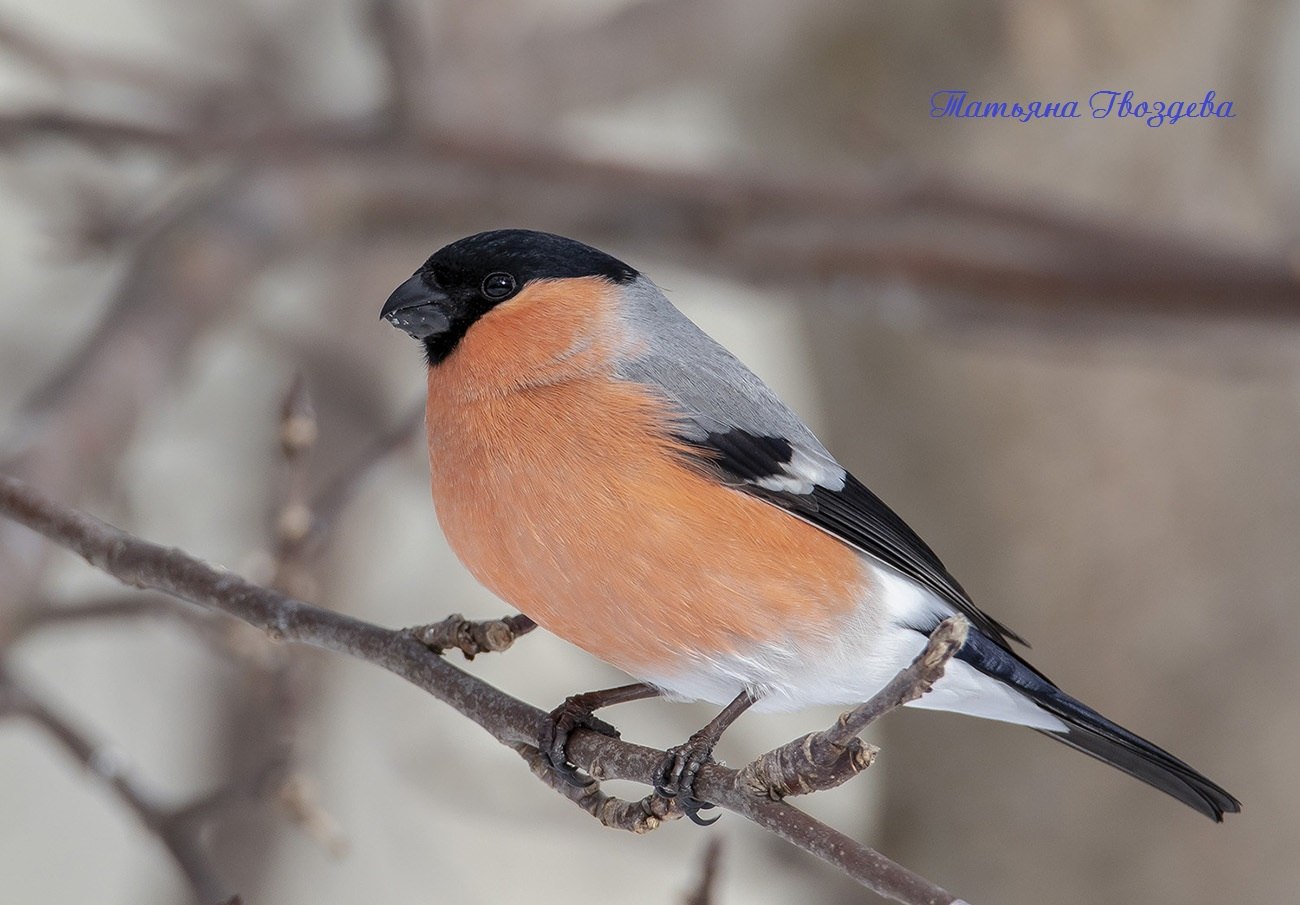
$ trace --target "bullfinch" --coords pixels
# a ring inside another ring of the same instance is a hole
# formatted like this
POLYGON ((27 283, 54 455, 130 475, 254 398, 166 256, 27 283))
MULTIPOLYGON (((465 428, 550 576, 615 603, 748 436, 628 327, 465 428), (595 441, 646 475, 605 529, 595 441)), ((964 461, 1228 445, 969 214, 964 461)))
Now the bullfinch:
POLYGON ((700 823, 692 780, 725 728, 746 709, 774 711, 864 702, 911 661, 940 621, 958 612, 970 622, 969 636, 937 685, 912 705, 1028 726, 1141 779, 1216 821, 1241 808, 1234 797, 1188 765, 1066 694, 1012 648, 1022 638, 978 608, 928 545, 886 504, 844 468, 763 381, 674 307, 652 281, 624 262, 577 241, 531 230, 505 229, 471 235, 437 251, 386 300, 381 316, 422 343, 427 361, 427 435, 435 511, 452 550, 481 583, 546 629, 631 675, 636 683, 575 696, 550 714, 539 743, 555 766, 572 776, 563 743, 577 725, 614 732, 591 712, 602 706, 659 695, 726 706, 714 721, 668 754, 657 785, 700 823))

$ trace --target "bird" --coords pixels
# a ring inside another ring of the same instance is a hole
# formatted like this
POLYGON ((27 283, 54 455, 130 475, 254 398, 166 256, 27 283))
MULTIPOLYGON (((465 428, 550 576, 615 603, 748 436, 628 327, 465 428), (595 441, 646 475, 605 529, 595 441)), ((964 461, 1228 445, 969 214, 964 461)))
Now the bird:
POLYGON ((910 705, 1026 726, 1118 768, 1218 822, 1241 807, 1238 799, 1182 761, 1067 694, 1015 650, 1024 639, 977 607, 934 552, 901 517, 835 459, 804 422, 759 377, 679 311, 646 275, 603 251, 563 236, 523 229, 496 229, 461 238, 435 252, 385 301, 380 316, 421 343, 427 367, 426 428, 434 509, 449 546, 479 583, 547 630, 631 676, 631 684, 570 696, 539 728, 539 746, 553 767, 579 782, 564 747, 578 727, 617 734, 594 710, 654 696, 723 705, 716 719, 666 754, 654 787, 699 824, 710 803, 695 797, 693 780, 728 726, 745 711, 792 711, 816 705, 850 705, 866 701, 918 655, 939 622, 958 613, 970 622, 967 638, 933 689, 910 705))

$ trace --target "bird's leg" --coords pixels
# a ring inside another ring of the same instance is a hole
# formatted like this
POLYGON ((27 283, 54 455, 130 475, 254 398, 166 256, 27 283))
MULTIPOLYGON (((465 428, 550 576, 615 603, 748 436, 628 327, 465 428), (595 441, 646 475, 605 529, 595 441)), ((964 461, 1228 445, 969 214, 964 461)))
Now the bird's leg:
POLYGON ((594 710, 613 705, 658 696, 661 692, 652 686, 642 683, 621 686, 569 696, 564 703, 544 717, 540 725, 538 747, 549 762, 565 779, 576 785, 582 786, 585 781, 579 777, 577 769, 567 758, 566 747, 569 735, 575 728, 586 728, 616 738, 620 735, 613 726, 593 715, 594 710))
POLYGON ((699 811, 715 807, 711 803, 700 801, 694 795, 694 782, 699 769, 710 760, 714 748, 725 730, 757 700, 757 696, 746 688, 712 720, 683 744, 670 748, 660 767, 655 789, 658 794, 670 798, 677 797, 683 811, 696 825, 709 825, 719 819, 705 820, 699 816, 699 811))

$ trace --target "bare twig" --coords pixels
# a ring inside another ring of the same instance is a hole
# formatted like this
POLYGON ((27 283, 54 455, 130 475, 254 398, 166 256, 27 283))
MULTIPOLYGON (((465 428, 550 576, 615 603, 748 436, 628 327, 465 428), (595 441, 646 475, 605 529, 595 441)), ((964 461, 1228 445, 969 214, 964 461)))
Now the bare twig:
POLYGON ((244 623, 208 609, 187 605, 177 605, 177 600, 156 595, 137 593, 126 593, 75 604, 58 604, 45 600, 23 609, 7 621, 0 617, 0 647, 13 643, 34 632, 82 624, 141 619, 156 619, 179 623, 222 656, 258 668, 267 667, 268 649, 263 640, 244 623))
POLYGON ((277 800, 293 821, 303 828, 308 835, 335 857, 341 857, 348 851, 349 843, 338 821, 320 805, 315 785, 310 778, 300 773, 290 773, 278 791, 277 800))
POLYGON ((926 646, 910 665, 891 680, 884 688, 865 703, 840 717, 835 725, 819 734, 829 743, 841 746, 857 736, 879 717, 928 693, 932 687, 943 675, 947 663, 965 643, 969 630, 969 623, 962 615, 955 615, 943 621, 931 632, 926 646))
MULTIPOLYGON (((212 810, 218 810, 239 795, 240 787, 253 782, 263 793, 262 797, 276 802, 282 811, 332 854, 339 855, 347 848, 341 827, 317 800, 311 779, 293 769, 304 690, 316 685, 317 665, 304 656, 305 650, 279 647, 263 636, 259 638, 264 649, 257 678, 267 691, 244 708, 244 721, 257 727, 243 735, 259 739, 253 747, 241 741, 233 779, 213 797, 212 810)), ((319 434, 319 421, 304 376, 300 373, 294 375, 281 406, 278 437, 283 462, 279 509, 273 521, 273 566, 270 586, 280 592, 302 598, 316 597, 317 589, 310 562, 312 553, 308 541, 316 517, 309 492, 310 464, 319 434)))
POLYGON ((477 621, 466 620, 461 614, 453 614, 440 622, 416 627, 409 630, 418 641, 436 653, 441 653, 450 648, 458 648, 467 660, 473 660, 476 655, 488 652, 500 652, 508 649, 518 637, 528 633, 538 626, 528 616, 518 615, 507 616, 499 620, 477 621))
MULTIPOLYGON (((0 511, 81 556, 96 567, 135 587, 150 587, 228 613, 266 631, 270 636, 356 656, 399 675, 458 710, 515 750, 535 745, 535 732, 543 712, 508 695, 434 655, 408 632, 391 630, 313 606, 216 569, 180 551, 143 541, 88 515, 63 506, 21 481, 0 475, 0 511)), ((947 905, 956 901, 951 894, 782 801, 756 796, 742 783, 739 772, 711 763, 701 770, 695 788, 701 797, 744 816, 833 865, 874 891, 907 904, 947 905)), ((652 785, 665 753, 581 729, 571 735, 567 751, 574 762, 597 778, 625 779, 652 785)))
POLYGON ((309 557, 318 552, 325 542, 338 517, 351 501, 363 481, 379 463, 409 442, 418 434, 424 423, 424 408, 422 404, 413 410, 392 428, 378 437, 359 455, 357 459, 330 482, 315 497, 310 506, 312 516, 310 526, 301 543, 304 557, 309 557))
POLYGON ((553 790, 572 801, 606 827, 627 831, 639 835, 653 831, 667 821, 680 818, 682 814, 676 802, 657 795, 651 795, 637 801, 630 801, 610 796, 603 792, 599 781, 590 776, 584 784, 578 785, 559 775, 539 749, 531 744, 517 742, 509 745, 522 757, 536 777, 553 790))
MULTIPOLYGON (((296 689, 302 685, 304 664, 294 664, 286 649, 270 643, 247 625, 226 615, 158 596, 135 593, 68 605, 43 600, 9 614, 0 613, 0 647, 16 642, 29 633, 43 629, 96 622, 151 618, 179 622, 219 653, 242 662, 252 680, 267 689, 262 698, 273 705, 265 732, 243 733, 240 738, 263 738, 264 755, 253 756, 244 741, 231 778, 214 791, 176 810, 169 819, 169 827, 187 826, 197 837, 220 812, 237 802, 253 799, 272 801, 333 854, 342 854, 347 844, 337 823, 314 798, 309 778, 291 770, 292 734, 286 730, 296 710, 296 689)), ((283 503, 275 523, 275 586, 301 595, 310 590, 306 560, 322 545, 333 522, 314 517, 315 505, 307 499, 307 468, 317 429, 312 407, 302 380, 297 378, 287 395, 281 416, 280 443, 286 460, 283 503)), ((412 434, 421 419, 410 418, 378 440, 320 496, 332 518, 344 507, 363 476, 379 460, 412 434)), ((497 642, 503 628, 520 635, 532 626, 523 616, 507 619, 491 636, 497 642)))
POLYGON ((426 68, 427 55, 413 26, 412 18, 400 0, 370 0, 368 7, 370 27, 384 64, 388 91, 382 114, 384 127, 396 135, 409 133, 417 121, 420 104, 419 88, 423 80, 429 77, 426 68))
POLYGON ((716 888, 722 849, 722 841, 718 838, 710 839, 704 850, 701 866, 701 874, 697 885, 685 899, 684 905, 715 905, 714 893, 716 888))
POLYGON ((174 600, 160 596, 134 593, 102 598, 83 603, 64 605, 43 601, 23 611, 9 626, 4 640, 11 641, 38 629, 81 623, 146 618, 158 618, 192 623, 199 635, 205 634, 208 625, 217 620, 228 622, 226 617, 216 616, 208 610, 195 607, 178 607, 174 600))
POLYGON ((869 700, 852 711, 841 714, 836 723, 825 730, 808 734, 759 757, 741 770, 741 781, 756 793, 776 799, 825 790, 842 784, 869 767, 877 753, 875 747, 864 743, 858 736, 877 718, 929 692, 935 682, 942 677, 946 665, 964 643, 969 629, 969 622, 959 614, 942 621, 933 631, 925 647, 912 663, 869 700))
POLYGON ((308 477, 311 453, 317 439, 319 430, 315 411, 303 377, 300 373, 295 375, 282 406, 279 433, 280 447, 284 462, 285 474, 280 510, 274 526, 275 545, 274 556, 274 569, 271 586, 297 597, 315 598, 315 587, 307 567, 306 543, 315 519, 308 493, 308 477))
POLYGON ((128 773, 121 755, 95 742, 14 678, 0 665, 0 715, 8 714, 23 717, 47 732, 77 762, 107 785, 128 808, 163 844, 182 873, 197 899, 204 903, 213 903, 229 898, 231 891, 211 867, 197 833, 183 818, 185 808, 170 808, 162 805, 157 794, 146 789, 128 773))
MULTIPOLYGON (((220 178, 198 187, 167 213, 169 228, 151 230, 137 247, 100 324, 62 370, 29 400, 0 456, 1 467, 69 500, 79 499, 100 480, 126 446, 148 405, 169 387, 169 379, 203 329, 236 298, 271 252, 270 243, 254 229, 259 215, 251 211, 249 198, 220 178)), ((31 535, 15 536, 11 526, 0 526, 0 612, 30 598, 44 562, 44 551, 31 535)))

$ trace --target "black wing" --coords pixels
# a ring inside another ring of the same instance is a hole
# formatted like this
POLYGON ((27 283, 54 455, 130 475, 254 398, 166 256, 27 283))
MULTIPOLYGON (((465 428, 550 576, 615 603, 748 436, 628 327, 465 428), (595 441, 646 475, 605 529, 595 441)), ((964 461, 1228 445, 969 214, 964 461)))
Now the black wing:
MULTIPOLYGON (((802 474, 797 447, 787 438, 757 435, 735 427, 724 432, 710 432, 702 439, 683 436, 677 438, 699 453, 697 460, 737 489, 752 494, 795 515, 883 563, 947 601, 987 635, 1005 645, 1008 639, 1027 645, 1018 635, 977 608, 930 547, 885 503, 852 475, 843 471, 842 487, 832 489, 821 475, 802 474)), ((919 630, 928 631, 932 626, 918 626, 919 630)))

